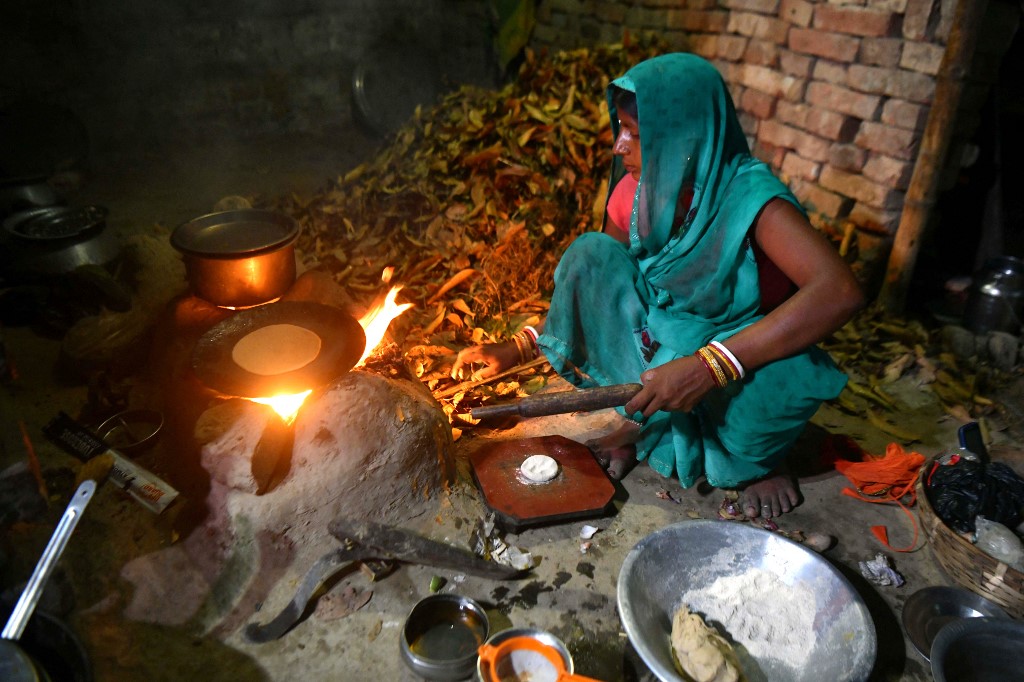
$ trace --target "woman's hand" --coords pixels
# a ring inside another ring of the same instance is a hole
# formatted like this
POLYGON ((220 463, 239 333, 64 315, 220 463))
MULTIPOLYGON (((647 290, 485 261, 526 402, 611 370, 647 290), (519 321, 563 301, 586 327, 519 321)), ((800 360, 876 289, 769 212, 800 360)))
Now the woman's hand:
POLYGON ((458 355, 453 365, 451 374, 452 378, 460 381, 469 379, 473 380, 484 379, 490 377, 514 366, 520 361, 520 352, 515 342, 505 342, 474 346, 463 349, 458 355), (483 364, 481 368, 473 368, 477 364, 483 364))
POLYGON ((688 356, 673 360, 663 365, 644 371, 640 377, 643 387, 624 407, 627 416, 634 416, 640 411, 645 419, 660 410, 690 412, 716 385, 709 372, 701 360, 694 356, 688 356))

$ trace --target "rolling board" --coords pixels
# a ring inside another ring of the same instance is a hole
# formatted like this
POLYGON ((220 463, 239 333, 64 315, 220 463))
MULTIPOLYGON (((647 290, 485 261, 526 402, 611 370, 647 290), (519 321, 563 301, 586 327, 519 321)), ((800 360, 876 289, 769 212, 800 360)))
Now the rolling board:
POLYGON ((559 435, 553 435, 485 444, 470 455, 473 475, 487 505, 505 529, 514 532, 527 527, 602 516, 609 514, 616 487, 586 446, 559 435), (519 467, 527 457, 538 454, 548 455, 558 462, 559 474, 547 483, 529 483, 519 472, 519 467))

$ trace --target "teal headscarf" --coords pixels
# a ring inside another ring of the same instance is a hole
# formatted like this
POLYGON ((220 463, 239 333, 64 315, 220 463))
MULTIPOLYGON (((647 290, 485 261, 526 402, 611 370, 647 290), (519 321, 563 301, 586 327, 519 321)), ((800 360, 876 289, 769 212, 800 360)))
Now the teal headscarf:
MULTIPOLYGON (((726 85, 716 69, 707 61, 693 54, 668 54, 640 63, 611 84, 636 94, 643 167, 630 228, 630 252, 638 259, 643 277, 658 308, 673 318, 657 337, 680 353, 690 354, 718 333, 733 333, 753 320, 761 304, 757 270, 751 249, 745 247, 754 219, 768 201, 779 196, 799 207, 797 200, 764 163, 751 156, 726 85), (684 188, 692 188, 693 200, 680 226, 676 208, 684 188)), ((617 114, 609 87, 609 105, 614 135, 618 135, 617 114)), ((616 156, 612 176, 620 175, 621 160, 616 156)))
MULTIPOLYGON (((760 292, 757 266, 750 243, 752 226, 763 207, 775 197, 800 205, 767 165, 752 156, 724 80, 710 63, 693 54, 668 54, 640 63, 611 84, 635 94, 642 156, 641 178, 634 199, 626 248, 604 234, 586 233, 569 247, 556 272, 555 289, 540 345, 556 370, 578 386, 634 382, 645 369, 691 354, 712 340, 723 341, 759 318, 760 292), (688 208, 679 199, 693 193, 688 208), (637 344, 655 341, 646 351, 637 344)), ((683 485, 690 485, 704 472, 713 485, 735 485, 765 475, 775 467, 821 403, 838 395, 846 379, 820 350, 814 348, 750 372, 743 381, 712 392, 693 413, 660 412, 646 420, 637 454, 665 476, 676 473, 683 485)), ((618 119, 611 85, 608 94, 613 133, 618 137, 618 119)), ((614 158, 612 185, 624 174, 620 158, 614 158)))

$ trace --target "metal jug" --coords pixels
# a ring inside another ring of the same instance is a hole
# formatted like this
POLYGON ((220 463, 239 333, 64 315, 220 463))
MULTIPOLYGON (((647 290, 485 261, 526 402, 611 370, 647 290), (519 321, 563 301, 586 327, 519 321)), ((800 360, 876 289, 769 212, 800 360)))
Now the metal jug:
POLYGON ((989 259, 975 277, 970 289, 964 313, 964 326, 971 331, 979 334, 995 331, 1005 332, 1016 335, 1020 333, 1024 308, 1024 260, 1009 256, 989 259))

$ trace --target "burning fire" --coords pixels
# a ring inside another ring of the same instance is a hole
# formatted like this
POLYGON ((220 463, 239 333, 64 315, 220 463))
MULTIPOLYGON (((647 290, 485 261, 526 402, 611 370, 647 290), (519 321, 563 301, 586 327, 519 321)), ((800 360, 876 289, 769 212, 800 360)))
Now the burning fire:
POLYGON ((395 300, 402 287, 394 286, 382 300, 373 305, 359 321, 364 330, 366 338, 366 349, 356 366, 362 365, 378 346, 383 338, 391 321, 413 306, 413 303, 396 304, 395 300))
MULTIPOLYGON (((365 332, 366 344, 364 353, 355 366, 361 366, 380 344, 391 322, 408 309, 412 307, 413 303, 397 304, 395 300, 402 287, 394 286, 384 298, 375 303, 359 321, 365 332)), ((263 398, 251 398, 255 402, 268 405, 278 413, 287 424, 292 423, 305 399, 311 394, 312 389, 301 393, 281 395, 263 398)), ((390 278, 390 273, 386 270, 383 279, 386 283, 390 278)))
POLYGON ((299 409, 304 401, 312 392, 312 390, 307 390, 303 392, 295 394, 286 394, 263 398, 251 398, 252 402, 268 405, 278 413, 288 425, 296 418, 299 409))

